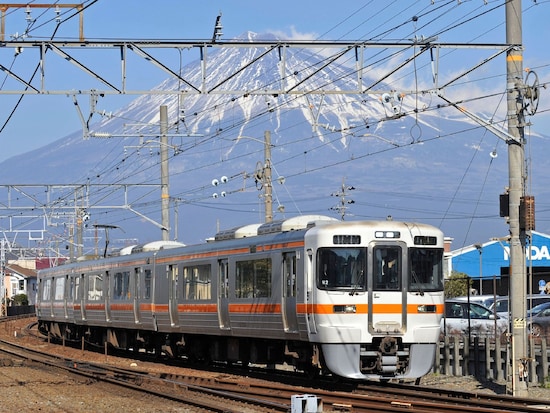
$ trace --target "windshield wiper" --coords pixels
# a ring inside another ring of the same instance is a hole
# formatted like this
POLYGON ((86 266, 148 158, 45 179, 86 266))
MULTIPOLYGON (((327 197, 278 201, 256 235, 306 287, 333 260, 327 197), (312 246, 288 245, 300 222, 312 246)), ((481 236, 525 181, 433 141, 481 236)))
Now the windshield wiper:
POLYGON ((421 295, 419 296, 424 296, 424 292, 420 285, 419 279, 418 278, 414 270, 411 270, 411 274, 413 278, 417 285, 417 292, 421 295))
POLYGON ((357 283, 353 286, 353 290, 348 294, 351 296, 355 295, 359 289, 360 288, 362 287, 364 275, 364 270, 361 270, 360 276, 357 283))

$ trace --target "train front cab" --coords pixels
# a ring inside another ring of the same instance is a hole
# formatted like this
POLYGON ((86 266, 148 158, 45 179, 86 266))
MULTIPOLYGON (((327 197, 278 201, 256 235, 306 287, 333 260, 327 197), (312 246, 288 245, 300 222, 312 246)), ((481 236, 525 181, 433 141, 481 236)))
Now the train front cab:
MULTIPOLYGON (((430 242, 436 245, 412 245, 413 241, 391 238, 369 239, 361 229, 349 226, 357 236, 341 237, 323 228, 311 234, 312 243, 305 242, 309 266, 306 279, 308 332, 311 341, 320 345, 325 367, 336 375, 356 379, 416 378, 425 375, 432 367, 438 341, 443 304, 442 264, 443 252, 442 237, 431 237, 430 242)), ((426 242, 420 238, 416 238, 420 244, 426 242)))

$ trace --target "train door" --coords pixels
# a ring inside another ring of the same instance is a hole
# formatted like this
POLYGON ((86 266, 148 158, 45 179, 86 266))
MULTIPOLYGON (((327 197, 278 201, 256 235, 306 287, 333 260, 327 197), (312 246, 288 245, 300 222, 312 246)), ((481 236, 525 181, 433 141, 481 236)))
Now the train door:
POLYGON ((53 301, 52 299, 54 305, 52 309, 52 317, 65 317, 65 312, 62 313, 62 307, 64 307, 64 300, 65 282, 66 278, 62 275, 57 275, 59 276, 54 277, 53 292, 53 301))
POLYGON ((86 320, 86 315, 85 302, 86 296, 85 291, 86 293, 87 288, 85 284, 85 274, 81 274, 75 279, 76 299, 79 304, 81 320, 84 321, 86 320))
POLYGON ((177 265, 170 264, 167 267, 169 282, 169 313, 171 326, 178 326, 178 296, 179 298, 178 289, 179 273, 177 265))
POLYGON ((374 245, 369 248, 372 266, 372 277, 369 277, 369 297, 368 324, 370 332, 391 332, 400 331, 405 332, 406 328, 407 289, 406 276, 406 245, 402 243, 394 243, 390 245, 374 245))
POLYGON ((282 300, 283 320, 283 324, 285 332, 298 332, 298 326, 296 310, 297 272, 297 256, 296 252, 283 253, 283 260, 282 264, 283 268, 283 296, 282 300))
POLYGON ((66 289, 65 296, 66 317, 70 320, 74 320, 75 316, 74 317, 75 287, 75 276, 73 272, 67 275, 66 289))
POLYGON ((229 302, 229 267, 227 259, 218 260, 218 313, 219 323, 220 329, 225 330, 230 330, 229 310, 228 306, 229 302))
POLYGON ((67 319, 69 318, 69 304, 72 308, 72 300, 70 296, 72 292, 70 286, 71 288, 71 278, 69 274, 65 274, 65 279, 63 291, 63 300, 64 318, 67 319))
POLYGON ((134 319, 136 324, 139 324, 141 322, 140 311, 140 307, 139 309, 141 295, 140 292, 140 280, 141 268, 139 267, 134 268, 133 281, 133 303, 134 319))
POLYGON ((314 310, 316 293, 315 295, 316 282, 314 274, 313 257, 313 252, 311 248, 307 248, 307 257, 304 270, 305 288, 306 315, 308 327, 308 332, 312 334, 317 334, 316 325, 315 314, 314 310))
POLYGON ((150 267, 142 269, 143 280, 140 289, 142 292, 142 297, 140 298, 142 301, 143 307, 140 313, 141 321, 147 325, 153 324, 153 328, 157 331, 156 319, 153 307, 154 300, 153 281, 153 269, 150 267))
POLYGON ((112 286, 111 282, 111 275, 109 271, 105 271, 105 317, 107 322, 111 322, 112 318, 111 309, 112 292, 114 287, 112 286))

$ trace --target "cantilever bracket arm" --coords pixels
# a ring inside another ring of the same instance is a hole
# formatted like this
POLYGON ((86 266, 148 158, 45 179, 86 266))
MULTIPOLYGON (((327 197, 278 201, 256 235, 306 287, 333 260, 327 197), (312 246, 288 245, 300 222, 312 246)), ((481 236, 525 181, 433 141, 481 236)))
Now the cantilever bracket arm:
POLYGON ((468 111, 468 110, 461 106, 457 103, 453 102, 446 98, 439 92, 438 96, 450 105, 454 107, 471 119, 480 125, 486 128, 500 139, 509 144, 514 143, 518 143, 517 139, 511 135, 507 132, 498 128, 493 124, 468 111))
POLYGON ((160 224, 148 217, 135 210, 129 206, 125 206, 125 210, 126 209, 141 217, 142 218, 156 226, 162 230, 164 230, 169 231, 170 229, 165 227, 165 226, 160 224))

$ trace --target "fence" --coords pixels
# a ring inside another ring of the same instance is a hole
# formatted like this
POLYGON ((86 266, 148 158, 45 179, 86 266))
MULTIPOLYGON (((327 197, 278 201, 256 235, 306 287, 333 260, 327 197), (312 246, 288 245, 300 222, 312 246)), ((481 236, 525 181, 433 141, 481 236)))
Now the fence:
POLYGON ((35 313, 35 306, 33 305, 22 305, 20 306, 8 306, 7 309, 7 315, 10 316, 33 314, 35 313))
MULTIPOLYGON (((473 338, 470 345, 465 345, 469 342, 467 337, 457 336, 446 336, 439 344, 439 356, 435 359, 433 371, 440 374, 456 376, 462 376, 471 375, 481 380, 508 381, 512 376, 512 371, 510 363, 511 357, 511 344, 488 338, 473 338)), ((528 353, 530 357, 525 360, 525 364, 519 368, 524 368, 527 373, 526 379, 531 383, 545 384, 550 378, 548 345, 545 339, 528 342, 528 353)))

